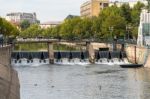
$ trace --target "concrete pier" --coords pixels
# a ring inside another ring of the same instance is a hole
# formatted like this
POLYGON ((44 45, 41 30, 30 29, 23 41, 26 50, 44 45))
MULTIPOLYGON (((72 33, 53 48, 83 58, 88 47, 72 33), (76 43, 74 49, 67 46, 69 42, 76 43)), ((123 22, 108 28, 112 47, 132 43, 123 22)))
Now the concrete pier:
POLYGON ((0 99, 20 99, 20 86, 17 72, 11 67, 11 48, 13 47, 9 46, 3 46, 5 47, 0 47, 0 99))
POLYGON ((147 62, 147 56, 146 58, 147 52, 147 48, 145 47, 141 47, 134 45, 126 45, 125 49, 127 56, 127 57, 129 61, 129 62, 139 64, 145 64, 146 60, 147 62))
POLYGON ((87 45, 87 49, 89 56, 89 62, 93 64, 95 63, 95 52, 93 46, 90 42, 87 42, 86 45, 87 45))
POLYGON ((49 60, 50 64, 54 64, 54 55, 53 42, 48 42, 48 50, 49 60))

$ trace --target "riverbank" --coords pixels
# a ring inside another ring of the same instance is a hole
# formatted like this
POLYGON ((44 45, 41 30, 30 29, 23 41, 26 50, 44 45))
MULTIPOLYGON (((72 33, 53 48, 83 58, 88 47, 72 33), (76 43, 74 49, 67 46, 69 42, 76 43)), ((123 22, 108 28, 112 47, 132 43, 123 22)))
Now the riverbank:
POLYGON ((11 63, 11 48, 13 47, 9 46, 2 46, 4 47, 0 47, 0 99, 20 99, 20 86, 17 72, 12 68, 11 63))

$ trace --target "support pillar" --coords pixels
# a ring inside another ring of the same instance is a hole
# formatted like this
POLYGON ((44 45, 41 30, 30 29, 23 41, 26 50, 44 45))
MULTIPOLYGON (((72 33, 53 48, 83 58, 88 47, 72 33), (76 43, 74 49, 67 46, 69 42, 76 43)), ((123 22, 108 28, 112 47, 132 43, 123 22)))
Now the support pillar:
POLYGON ((89 62, 93 64, 95 63, 95 52, 93 46, 90 42, 86 42, 88 54, 89 54, 89 62))
POLYGON ((48 42, 48 49, 49 61, 50 64, 54 64, 54 55, 53 42, 48 42))
POLYGON ((117 39, 114 39, 113 42, 113 51, 116 51, 117 49, 117 39))

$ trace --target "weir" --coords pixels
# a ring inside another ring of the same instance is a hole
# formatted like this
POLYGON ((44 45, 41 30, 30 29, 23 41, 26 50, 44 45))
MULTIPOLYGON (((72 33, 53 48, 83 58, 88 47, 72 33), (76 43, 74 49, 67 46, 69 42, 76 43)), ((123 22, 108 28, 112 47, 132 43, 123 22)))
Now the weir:
POLYGON ((97 50, 94 49, 92 44, 91 42, 87 42, 85 43, 86 47, 86 49, 78 51, 58 51, 54 51, 53 45, 57 42, 53 42, 49 41, 50 42, 47 42, 48 47, 48 51, 42 52, 27 52, 29 51, 23 52, 22 51, 14 52, 12 54, 12 64, 15 65, 19 65, 23 64, 26 65, 30 65, 35 63, 44 64, 71 64, 69 65, 78 64, 123 64, 128 63, 126 56, 124 51, 109 51, 109 48, 105 48, 97 50))
MULTIPOLYGON (((59 52, 54 52, 54 57, 53 61, 54 63, 52 64, 74 64, 72 63, 76 64, 77 62, 80 63, 86 63, 90 64, 90 60, 89 53, 86 51, 71 51, 73 52, 69 51, 57 51, 59 52)), ((40 63, 49 64, 49 53, 47 52, 13 52, 12 55, 12 64, 18 64, 27 63, 25 64, 31 63, 29 64, 36 62, 40 63)), ((94 58, 95 58, 92 63, 93 65, 93 63, 97 64, 101 64, 114 63, 115 65, 116 61, 118 64, 119 62, 122 63, 128 62, 126 60, 126 56, 125 52, 117 51, 113 52, 109 51, 95 51, 94 54, 95 55, 94 58)))

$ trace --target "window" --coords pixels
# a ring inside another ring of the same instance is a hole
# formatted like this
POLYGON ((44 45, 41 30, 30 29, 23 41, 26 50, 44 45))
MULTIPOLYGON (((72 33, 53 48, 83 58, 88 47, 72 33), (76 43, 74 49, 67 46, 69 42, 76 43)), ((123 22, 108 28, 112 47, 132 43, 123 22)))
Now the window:
POLYGON ((143 26, 143 32, 144 34, 142 35, 146 36, 150 36, 150 23, 144 23, 143 26))

